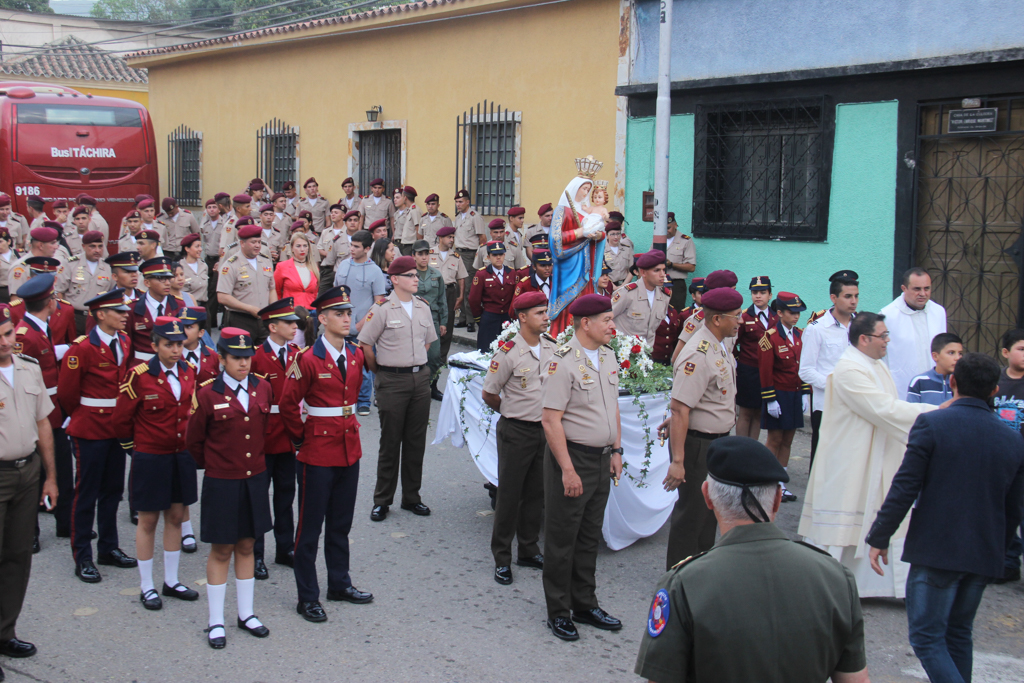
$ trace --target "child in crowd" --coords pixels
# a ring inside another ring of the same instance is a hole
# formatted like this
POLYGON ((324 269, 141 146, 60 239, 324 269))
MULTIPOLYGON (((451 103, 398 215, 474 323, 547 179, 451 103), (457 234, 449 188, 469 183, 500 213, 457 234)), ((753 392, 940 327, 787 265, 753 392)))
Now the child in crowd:
MULTIPOLYGON (((1001 354, 1008 364, 1001 372, 997 393, 993 400, 996 413, 1005 424, 1020 431, 1024 425, 1024 329, 1013 329, 1004 334, 1001 341, 1001 354)), ((1021 540, 1024 526, 1015 535, 1009 546, 1005 559, 1005 573, 1002 579, 996 579, 995 583, 1000 584, 1012 581, 1019 581, 1021 577, 1021 556, 1024 545, 1021 540)))
POLYGON ((963 354, 962 340, 954 333, 940 333, 933 338, 931 345, 931 354, 936 366, 911 379, 906 400, 911 403, 922 403, 934 405, 940 405, 954 396, 950 384, 950 380, 956 364, 963 354))

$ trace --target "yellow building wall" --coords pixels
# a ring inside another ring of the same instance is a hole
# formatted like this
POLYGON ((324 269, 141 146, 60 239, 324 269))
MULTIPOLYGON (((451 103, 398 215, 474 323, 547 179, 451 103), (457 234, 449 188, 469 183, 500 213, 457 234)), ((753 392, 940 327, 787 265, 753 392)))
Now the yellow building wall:
MULTIPOLYGON (((247 50, 227 50, 176 63, 149 62, 150 100, 162 175, 166 166, 166 135, 182 123, 203 134, 202 188, 205 199, 220 191, 241 192, 257 170, 256 131, 273 117, 299 128, 299 181, 315 175, 322 193, 332 200, 341 196, 340 182, 348 175, 349 123, 366 123, 366 110, 379 103, 383 108, 382 120, 407 120, 407 184, 417 188, 420 204, 427 193, 439 193, 442 211, 453 214, 456 185, 456 118, 485 99, 522 114, 521 201, 531 219, 541 204, 555 201, 576 172, 574 158, 591 154, 606 164, 597 177, 613 180, 616 107, 614 92, 619 51, 619 0, 572 0, 564 3, 327 37, 247 50)), ((167 179, 161 178, 162 192, 167 193, 167 179)))
POLYGON ((79 85, 77 86, 70 86, 85 93, 97 96, 110 97, 124 99, 134 101, 140 103, 148 109, 149 105, 149 93, 145 91, 126 90, 122 90, 114 88, 96 88, 85 85, 79 85))

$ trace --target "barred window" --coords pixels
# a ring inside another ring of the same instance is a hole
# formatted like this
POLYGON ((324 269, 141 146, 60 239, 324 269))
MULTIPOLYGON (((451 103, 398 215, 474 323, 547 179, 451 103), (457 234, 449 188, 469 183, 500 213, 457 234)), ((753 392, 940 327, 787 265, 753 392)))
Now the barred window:
POLYGON ((825 98, 767 101, 697 107, 695 123, 695 149, 693 231, 696 236, 728 238, 822 241, 827 237, 828 204, 834 113, 825 98))
POLYGON ((484 101, 457 118, 457 190, 465 188, 470 192, 472 204, 484 215, 503 215, 510 208, 520 204, 521 112, 514 112, 497 105, 484 101))
POLYGON ((285 181, 292 181, 298 185, 298 144, 299 128, 290 126, 275 118, 268 122, 257 131, 257 177, 261 178, 275 192, 281 192, 285 181))
POLYGON ((202 205, 201 169, 202 141, 202 133, 193 131, 185 125, 181 125, 168 136, 168 193, 177 200, 179 205, 197 207, 202 205))

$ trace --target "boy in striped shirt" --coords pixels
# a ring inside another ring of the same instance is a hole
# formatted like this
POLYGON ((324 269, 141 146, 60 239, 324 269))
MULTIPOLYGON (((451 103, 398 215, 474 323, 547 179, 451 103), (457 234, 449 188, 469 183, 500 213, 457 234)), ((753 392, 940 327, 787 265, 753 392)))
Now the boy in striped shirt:
POLYGON ((954 396, 949 383, 956 363, 963 354, 962 340, 954 333, 940 333, 933 338, 931 345, 931 353, 935 366, 912 379, 907 394, 907 401, 911 403, 920 403, 940 405, 954 396))

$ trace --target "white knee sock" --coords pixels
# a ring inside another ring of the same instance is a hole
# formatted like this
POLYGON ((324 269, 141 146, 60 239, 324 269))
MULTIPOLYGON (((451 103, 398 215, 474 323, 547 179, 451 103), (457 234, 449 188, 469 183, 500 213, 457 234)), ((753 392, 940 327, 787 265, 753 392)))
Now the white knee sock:
POLYGON ((173 587, 178 584, 178 574, 180 555, 180 551, 164 551, 164 583, 169 587, 173 587))
POLYGON ((141 582, 141 590, 143 593, 155 589, 152 575, 153 559, 148 560, 138 560, 138 566, 141 582))
MULTIPOLYGON (((236 585, 238 617, 243 620, 254 615, 254 598, 255 578, 246 579, 246 580, 236 578, 236 585)), ((245 625, 254 628, 261 624, 258 619, 250 619, 245 625)))
MULTIPOLYGON (((224 606, 226 591, 226 583, 217 585, 207 584, 207 590, 209 613, 209 619, 208 626, 221 625, 224 623, 224 606)), ((213 633, 212 637, 223 636, 224 633, 219 634, 213 633)))
POLYGON ((183 538, 188 535, 193 535, 192 525, 190 521, 183 521, 181 529, 182 536, 183 538))

